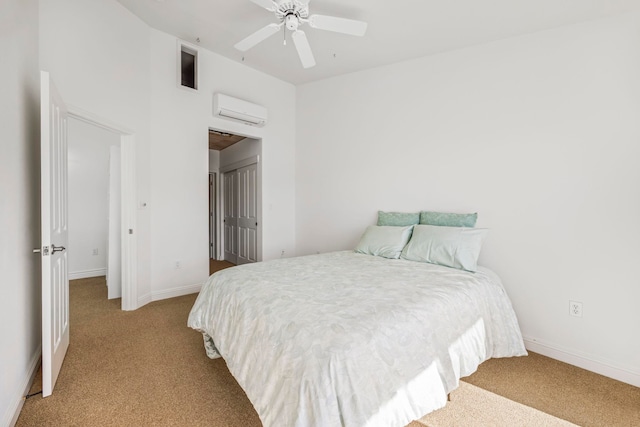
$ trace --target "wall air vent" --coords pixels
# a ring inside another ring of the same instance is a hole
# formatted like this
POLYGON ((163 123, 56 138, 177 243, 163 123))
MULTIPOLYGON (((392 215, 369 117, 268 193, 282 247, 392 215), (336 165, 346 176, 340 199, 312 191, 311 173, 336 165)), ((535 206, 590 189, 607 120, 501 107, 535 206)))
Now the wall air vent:
POLYGON ((178 59, 179 63, 179 85, 182 87, 198 90, 198 51, 195 49, 180 43, 179 48, 180 46, 178 59))

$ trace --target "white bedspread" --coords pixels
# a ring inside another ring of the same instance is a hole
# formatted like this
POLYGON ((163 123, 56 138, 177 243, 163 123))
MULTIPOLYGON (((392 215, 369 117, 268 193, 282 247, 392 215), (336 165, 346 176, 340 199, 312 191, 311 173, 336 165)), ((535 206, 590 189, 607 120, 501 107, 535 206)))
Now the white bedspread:
POLYGON ((457 387, 459 378, 471 374, 481 362, 492 357, 520 356, 526 353, 517 321, 510 302, 497 276, 485 267, 474 273, 424 263, 387 259, 348 251, 250 264, 216 272, 204 285, 189 316, 188 325, 204 334, 207 353, 211 358, 222 357, 256 409, 263 424, 270 427, 403 426, 446 404, 446 394, 457 387))

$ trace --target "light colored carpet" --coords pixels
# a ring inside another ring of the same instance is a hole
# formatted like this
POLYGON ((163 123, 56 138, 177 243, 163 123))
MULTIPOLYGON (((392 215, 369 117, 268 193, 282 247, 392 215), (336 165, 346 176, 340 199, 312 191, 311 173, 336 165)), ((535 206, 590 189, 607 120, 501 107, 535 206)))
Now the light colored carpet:
POLYGON ((527 426, 550 427, 568 427, 576 425, 569 422, 497 395, 461 381, 459 388, 451 393, 451 401, 447 403, 446 407, 427 415, 416 422, 429 427, 450 427, 454 426, 475 427, 523 427, 527 426))
MULTIPOLYGON (((201 334, 186 327, 187 317, 197 295, 189 295, 151 303, 133 312, 120 311, 120 300, 107 300, 105 281, 103 277, 72 281, 70 288, 70 321, 71 343, 52 397, 44 399, 39 395, 26 399, 17 426, 163 426, 260 427, 260 422, 251 404, 221 359, 211 360, 206 357, 201 334)), ((468 383, 582 426, 640 426, 640 389, 532 353, 527 357, 488 360, 481 365, 477 372, 464 380, 468 383)), ((31 387, 30 394, 41 390, 41 381, 39 377, 31 387)), ((454 399, 446 410, 452 408, 457 399, 454 391, 454 399)), ((453 420, 452 426, 467 427, 453 420)))
POLYGON ((613 426, 628 427, 640 427, 640 388, 531 352, 525 357, 491 359, 483 363, 475 373, 463 380, 468 383, 512 400, 537 409, 584 427, 609 427, 613 426))
POLYGON ((210 271, 209 273, 210 275, 214 273, 223 269, 232 267, 235 265, 227 261, 222 260, 222 261, 218 260, 210 259, 210 271))

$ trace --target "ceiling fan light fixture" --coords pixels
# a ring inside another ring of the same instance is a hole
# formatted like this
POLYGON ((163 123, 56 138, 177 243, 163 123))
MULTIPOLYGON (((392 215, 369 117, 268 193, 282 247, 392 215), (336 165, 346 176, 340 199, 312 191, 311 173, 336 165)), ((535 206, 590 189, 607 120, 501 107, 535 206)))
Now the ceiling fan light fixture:
POLYGON ((298 16, 294 13, 289 13, 291 14, 286 15, 284 19, 285 27, 291 31, 295 31, 297 30, 299 25, 300 25, 300 20, 298 16))

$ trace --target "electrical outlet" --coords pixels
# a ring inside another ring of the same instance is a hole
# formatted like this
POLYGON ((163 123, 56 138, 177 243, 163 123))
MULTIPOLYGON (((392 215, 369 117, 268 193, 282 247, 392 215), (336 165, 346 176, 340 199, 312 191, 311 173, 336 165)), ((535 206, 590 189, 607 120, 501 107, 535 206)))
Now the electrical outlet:
POLYGON ((96 256, 99 254, 99 250, 98 248, 94 248, 92 252, 93 255, 96 256))
POLYGON ((180 269, 181 267, 181 262, 179 261, 175 261, 174 267, 176 268, 174 269, 180 269))
POLYGON ((578 317, 582 317, 583 315, 583 307, 581 302, 574 301, 570 301, 570 307, 569 314, 572 316, 578 317))

